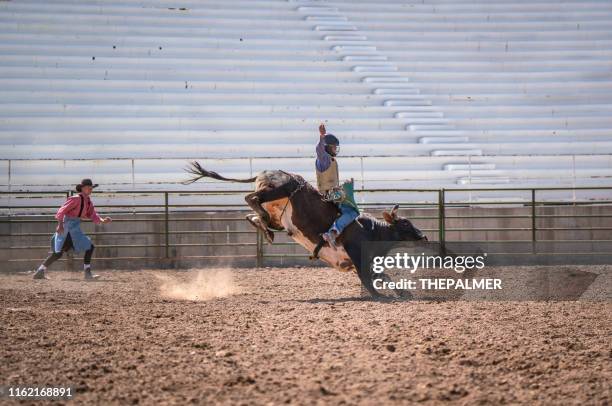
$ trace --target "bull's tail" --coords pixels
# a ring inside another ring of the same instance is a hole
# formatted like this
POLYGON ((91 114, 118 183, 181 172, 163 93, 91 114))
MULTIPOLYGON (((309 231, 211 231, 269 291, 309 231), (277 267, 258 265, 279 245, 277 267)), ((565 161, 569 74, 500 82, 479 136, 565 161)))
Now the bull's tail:
POLYGON ((245 179, 241 179, 227 178, 222 176, 216 172, 206 170, 200 166, 200 165, 197 161, 193 161, 185 170, 187 172, 193 175, 193 177, 181 183, 186 185, 191 184, 205 177, 212 178, 217 180, 244 183, 251 183, 256 180, 257 176, 251 178, 245 179))

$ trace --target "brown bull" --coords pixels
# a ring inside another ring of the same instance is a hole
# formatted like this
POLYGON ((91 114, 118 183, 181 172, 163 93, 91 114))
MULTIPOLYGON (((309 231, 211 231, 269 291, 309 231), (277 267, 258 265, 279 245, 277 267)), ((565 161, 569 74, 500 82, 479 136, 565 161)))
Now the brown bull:
MULTIPOLYGON (((245 179, 226 178, 215 172, 203 169, 196 161, 186 170, 195 176, 185 183, 192 183, 202 178, 207 177, 219 180, 243 183, 255 183, 255 191, 244 198, 255 213, 247 215, 247 220, 254 226, 263 232, 267 240, 271 243, 274 237, 273 232, 285 230, 291 238, 307 250, 312 253, 321 241, 320 235, 329 229, 339 213, 335 204, 324 200, 322 195, 300 176, 279 170, 266 170, 251 178, 245 179)), ((427 239, 409 220, 398 216, 397 205, 391 211, 382 213, 386 223, 379 221, 368 215, 362 215, 345 229, 337 241, 339 246, 335 249, 326 244, 319 249, 318 257, 331 266, 342 271, 355 271, 370 293, 377 295, 369 283, 365 283, 365 270, 361 270, 361 246, 364 241, 412 241, 427 239)))

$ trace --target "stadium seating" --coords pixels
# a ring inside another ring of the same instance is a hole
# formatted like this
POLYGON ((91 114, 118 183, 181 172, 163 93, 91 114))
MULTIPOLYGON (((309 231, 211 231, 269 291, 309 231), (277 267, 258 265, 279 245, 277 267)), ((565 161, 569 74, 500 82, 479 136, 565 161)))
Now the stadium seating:
MULTIPOLYGON (((612 174, 612 1, 502 0, 355 1, 217 0, 189 1, 137 0, 21 0, 0 2, 0 183, 3 189, 63 189, 87 174, 110 189, 182 188, 184 163, 195 158, 228 176, 246 176, 263 168, 292 170, 314 179, 313 154, 320 120, 342 140, 342 176, 357 178, 359 188, 400 187, 413 188, 575 186, 609 185, 612 174)), ((222 187, 237 189, 235 184, 196 185, 191 188, 222 187)))

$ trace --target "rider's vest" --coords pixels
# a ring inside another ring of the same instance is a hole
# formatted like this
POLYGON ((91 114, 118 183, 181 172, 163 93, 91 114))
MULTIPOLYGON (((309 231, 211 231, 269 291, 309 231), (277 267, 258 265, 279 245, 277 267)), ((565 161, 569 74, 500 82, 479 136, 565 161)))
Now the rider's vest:
POLYGON ((331 163, 327 170, 321 172, 317 170, 316 172, 317 178, 317 182, 319 191, 324 195, 330 190, 335 187, 339 185, 339 180, 338 165, 336 160, 332 159, 331 163))

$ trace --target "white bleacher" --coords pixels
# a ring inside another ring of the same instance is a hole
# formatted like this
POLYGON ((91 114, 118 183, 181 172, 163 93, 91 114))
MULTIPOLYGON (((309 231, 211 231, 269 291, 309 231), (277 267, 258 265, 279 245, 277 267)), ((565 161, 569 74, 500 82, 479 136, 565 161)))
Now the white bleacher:
MULTIPOLYGON (((380 0, 297 1, 277 0, 13 0, 0 2, 0 183, 2 190, 64 189, 86 175, 112 189, 181 189, 185 162, 197 158, 227 176, 248 176, 264 167, 296 171, 313 180, 313 156, 320 120, 341 139, 342 177, 354 177, 361 188, 384 188, 587 186, 612 185, 612 2, 605 0, 442 0, 418 1, 380 0)), ((238 188, 233 184, 204 183, 190 188, 238 188)))

